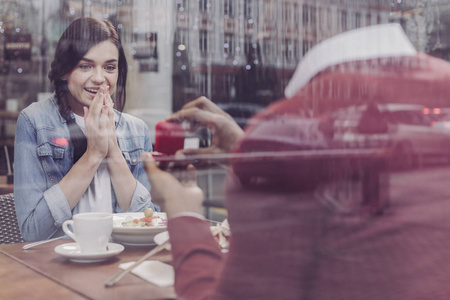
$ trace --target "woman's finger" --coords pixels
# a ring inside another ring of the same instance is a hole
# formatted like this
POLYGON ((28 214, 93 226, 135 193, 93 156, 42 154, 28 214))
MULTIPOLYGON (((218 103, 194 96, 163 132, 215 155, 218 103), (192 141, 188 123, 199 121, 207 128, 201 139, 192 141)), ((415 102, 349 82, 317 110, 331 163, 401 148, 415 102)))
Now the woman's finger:
POLYGON ((111 87, 107 86, 105 88, 105 104, 111 107, 112 108, 114 107, 114 103, 111 97, 110 92, 110 88, 111 87))
POLYGON ((100 127, 108 128, 110 125, 111 124, 110 120, 109 111, 110 109, 107 105, 103 106, 101 111, 100 114, 99 123, 101 123, 100 127))
POLYGON ((104 94, 104 88, 102 87, 100 87, 99 91, 98 91, 93 100, 90 106, 90 115, 95 118, 96 117, 100 115, 103 105, 105 95, 104 94))
POLYGON ((83 107, 84 113, 84 119, 85 121, 88 116, 89 114, 89 109, 85 106, 83 107))

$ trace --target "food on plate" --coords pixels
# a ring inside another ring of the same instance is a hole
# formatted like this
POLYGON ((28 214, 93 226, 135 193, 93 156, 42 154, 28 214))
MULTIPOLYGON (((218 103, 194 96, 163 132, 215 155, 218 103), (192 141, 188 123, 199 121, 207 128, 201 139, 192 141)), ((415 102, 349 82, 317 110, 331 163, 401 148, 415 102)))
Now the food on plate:
MULTIPOLYGON (((210 229, 222 252, 224 253, 228 252, 229 244, 229 240, 231 236, 230 226, 227 219, 226 219, 214 226, 211 226, 210 229)), ((156 244, 160 245, 169 240, 169 235, 167 231, 165 231, 158 234, 153 238, 156 244)), ((166 245, 166 249, 170 251, 171 247, 170 243, 166 245)))
POLYGON ((155 214, 152 209, 151 214, 150 215, 148 211, 146 215, 144 212, 144 217, 142 218, 132 218, 127 217, 123 223, 122 221, 122 226, 125 227, 149 227, 166 226, 168 221, 155 214))
POLYGON ((152 208, 146 208, 144 212, 144 216, 148 218, 148 217, 152 217, 154 212, 152 208))

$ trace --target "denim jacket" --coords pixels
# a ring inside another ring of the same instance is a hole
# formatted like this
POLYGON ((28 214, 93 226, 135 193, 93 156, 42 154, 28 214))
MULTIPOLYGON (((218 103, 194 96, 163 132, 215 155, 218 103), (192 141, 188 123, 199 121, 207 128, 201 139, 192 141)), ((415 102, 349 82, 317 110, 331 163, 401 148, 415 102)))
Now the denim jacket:
MULTIPOLYGON (((45 101, 33 103, 22 111, 18 117, 16 130, 14 154, 14 194, 17 218, 22 235, 26 241, 43 240, 62 235, 64 234, 61 227, 64 221, 71 219, 78 211, 78 205, 71 211, 65 196, 59 185, 59 181, 69 172, 73 165, 73 148, 70 142, 69 131, 65 120, 59 113, 56 96, 53 96, 45 101)), ((137 180, 137 185, 128 212, 142 211, 149 207, 159 210, 151 201, 149 190, 150 186, 143 164, 140 160, 141 153, 152 150, 152 146, 147 125, 141 120, 130 115, 115 111, 116 133, 119 146, 133 175, 137 180)), ((112 211, 116 213, 125 212, 118 206, 112 186, 112 211)))

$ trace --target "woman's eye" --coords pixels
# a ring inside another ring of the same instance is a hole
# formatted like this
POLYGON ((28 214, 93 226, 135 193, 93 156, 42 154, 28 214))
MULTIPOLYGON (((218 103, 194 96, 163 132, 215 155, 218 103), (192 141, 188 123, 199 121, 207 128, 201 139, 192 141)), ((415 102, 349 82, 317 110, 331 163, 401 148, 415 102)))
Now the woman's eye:
POLYGON ((83 70, 86 70, 90 68, 90 66, 86 64, 83 64, 79 65, 79 68, 83 70))
POLYGON ((116 66, 114 65, 109 65, 105 67, 106 70, 110 72, 114 71, 115 69, 116 71, 116 66))

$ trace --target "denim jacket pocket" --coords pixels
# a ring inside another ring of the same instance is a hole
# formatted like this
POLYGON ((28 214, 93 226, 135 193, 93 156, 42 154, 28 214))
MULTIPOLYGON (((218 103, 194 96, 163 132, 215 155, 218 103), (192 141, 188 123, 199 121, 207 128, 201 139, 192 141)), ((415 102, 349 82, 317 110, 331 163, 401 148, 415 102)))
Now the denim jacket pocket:
POLYGON ((134 137, 132 138, 119 138, 118 140, 119 146, 126 161, 129 167, 131 172, 136 176, 136 167, 140 162, 140 156, 144 151, 144 137, 134 137))
POLYGON ((37 147, 37 153, 41 161, 43 167, 48 177, 52 181, 57 182, 62 179, 63 175, 61 169, 62 171, 62 165, 64 156, 65 148, 64 146, 55 145, 47 142, 37 147))
POLYGON ((143 149, 137 149, 133 151, 124 151, 122 152, 125 159, 129 167, 132 174, 136 175, 135 172, 136 167, 140 162, 140 156, 142 152, 143 154, 143 149))

